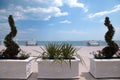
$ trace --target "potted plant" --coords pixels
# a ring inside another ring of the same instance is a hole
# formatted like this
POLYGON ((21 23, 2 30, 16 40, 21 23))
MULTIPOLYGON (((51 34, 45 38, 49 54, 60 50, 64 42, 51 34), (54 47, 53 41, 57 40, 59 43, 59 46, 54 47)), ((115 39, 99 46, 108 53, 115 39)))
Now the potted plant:
POLYGON ((31 57, 30 58, 28 54, 26 55, 24 54, 25 52, 21 50, 18 44, 13 41, 13 39, 16 35, 17 33, 17 29, 16 29, 14 21, 12 15, 9 15, 8 19, 11 31, 5 38, 4 41, 4 43, 6 47, 6 49, 3 49, 0 53, 0 78, 5 79, 3 78, 8 79, 6 78, 13 79, 17 79, 15 78, 20 79, 27 79, 32 72, 31 69, 31 62, 32 58, 31 57))
POLYGON ((49 78, 55 79, 70 78, 79 78, 80 76, 80 70, 79 66, 81 61, 83 64, 83 61, 79 55, 77 55, 77 53, 75 52, 77 52, 76 48, 74 48, 71 44, 65 43, 61 44, 49 43, 49 44, 44 47, 45 48, 41 47, 41 49, 44 51, 39 53, 42 53, 42 55, 37 57, 38 69, 38 78, 47 78, 51 79, 49 78), (76 53, 77 57, 75 55, 76 53), (78 57, 80 58, 77 58, 78 57))
POLYGON ((105 35, 105 41, 107 42, 107 46, 102 49, 103 50, 99 50, 96 52, 91 53, 94 55, 94 58, 90 58, 90 73, 96 78, 108 78, 113 77, 117 78, 115 77, 120 77, 120 68, 119 70, 120 66, 120 61, 119 46, 112 40, 114 33, 115 33, 114 28, 110 22, 109 19, 109 17, 107 17, 106 16, 105 21, 104 25, 108 28, 108 30, 105 35))

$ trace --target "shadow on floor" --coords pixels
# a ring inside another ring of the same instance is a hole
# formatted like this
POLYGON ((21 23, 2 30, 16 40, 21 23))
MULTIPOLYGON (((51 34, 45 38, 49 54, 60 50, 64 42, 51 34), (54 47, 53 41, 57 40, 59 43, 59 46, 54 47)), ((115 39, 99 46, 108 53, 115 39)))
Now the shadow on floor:
MULTIPOLYGON (((96 78, 93 76, 88 72, 82 72, 80 76, 84 78, 84 80, 120 80, 120 78, 107 78, 103 79, 99 78, 96 78)), ((81 80, 82 80, 82 79, 81 78, 81 80)))
POLYGON ((82 72, 80 76, 86 80, 98 80, 100 79, 96 79, 88 72, 82 72))
POLYGON ((0 79, 1 80, 80 80, 78 79, 37 79, 37 73, 32 73, 29 77, 28 79, 0 79))

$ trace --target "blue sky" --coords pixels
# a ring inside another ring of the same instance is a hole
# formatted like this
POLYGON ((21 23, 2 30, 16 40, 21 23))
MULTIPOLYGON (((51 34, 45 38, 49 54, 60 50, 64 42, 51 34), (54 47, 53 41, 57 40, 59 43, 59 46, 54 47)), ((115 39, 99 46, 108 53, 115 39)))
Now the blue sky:
POLYGON ((23 40, 27 40, 32 39, 43 41, 57 40, 72 40, 76 41, 81 40, 104 40, 104 35, 107 31, 107 29, 104 25, 104 20, 107 15, 110 19, 110 20, 116 31, 113 39, 118 40, 120 40, 120 17, 119 19, 120 13, 120 0, 0 0, 0 39, 2 39, 6 36, 5 35, 9 33, 10 29, 8 22, 8 17, 9 15, 13 15, 18 32, 17 37, 16 35, 15 39, 23 40))

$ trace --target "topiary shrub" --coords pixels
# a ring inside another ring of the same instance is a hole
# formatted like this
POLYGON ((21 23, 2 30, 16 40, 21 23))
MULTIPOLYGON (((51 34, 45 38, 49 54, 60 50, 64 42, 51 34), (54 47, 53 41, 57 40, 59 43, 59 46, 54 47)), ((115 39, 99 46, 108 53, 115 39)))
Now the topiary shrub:
POLYGON ((112 58, 115 53, 116 55, 116 53, 119 49, 119 47, 112 39, 114 35, 115 31, 113 26, 112 25, 109 20, 109 17, 106 17, 105 19, 105 23, 104 24, 108 29, 108 30, 105 35, 105 41, 106 41, 108 46, 104 47, 102 51, 102 53, 105 57, 103 58, 112 58))
POLYGON ((6 48, 3 52, 2 50, 1 58, 9 59, 13 59, 17 57, 18 53, 20 52, 20 48, 19 47, 13 40, 13 39, 16 35, 17 34, 17 30, 13 19, 12 15, 9 15, 8 20, 10 26, 11 32, 7 35, 6 36, 4 40, 4 43, 6 48))

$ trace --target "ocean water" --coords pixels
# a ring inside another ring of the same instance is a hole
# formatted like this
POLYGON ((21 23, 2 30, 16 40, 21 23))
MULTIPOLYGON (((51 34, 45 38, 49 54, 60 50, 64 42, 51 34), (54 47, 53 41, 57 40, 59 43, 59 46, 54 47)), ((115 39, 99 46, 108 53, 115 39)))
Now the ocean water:
MULTIPOLYGON (((44 46, 48 44, 49 43, 56 43, 54 44, 67 43, 72 44, 74 46, 88 46, 88 41, 37 41, 37 46, 44 46)), ((19 45, 26 46, 27 42, 28 41, 17 41, 15 42, 19 45)), ((105 41, 97 41, 99 42, 99 46, 106 46, 107 45, 105 41)), ((120 41, 115 41, 119 46, 120 46, 120 41)), ((3 42, 0 42, 0 45, 4 45, 3 42)))
MULTIPOLYGON (((74 46, 87 46, 88 45, 88 41, 37 41, 37 46, 44 46, 48 44, 49 43, 56 43, 54 44, 67 43, 72 44, 74 46)), ((15 42, 19 45, 26 46, 27 42, 28 41, 17 41, 15 42)), ((99 41, 100 46, 105 46, 106 44, 107 43, 103 41, 99 41)), ((0 45, 4 45, 2 41, 0 44, 0 45)))

